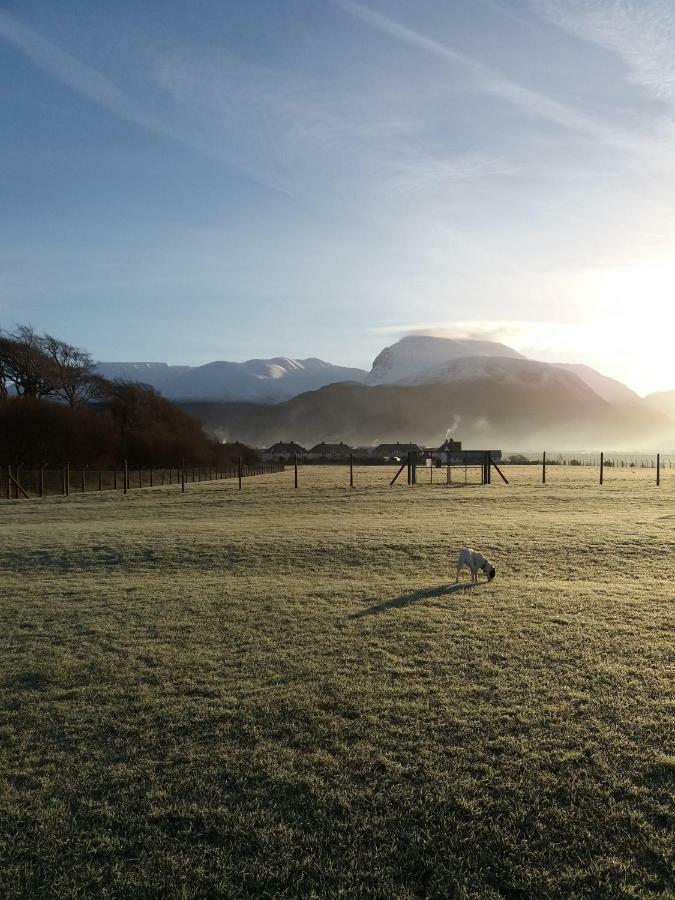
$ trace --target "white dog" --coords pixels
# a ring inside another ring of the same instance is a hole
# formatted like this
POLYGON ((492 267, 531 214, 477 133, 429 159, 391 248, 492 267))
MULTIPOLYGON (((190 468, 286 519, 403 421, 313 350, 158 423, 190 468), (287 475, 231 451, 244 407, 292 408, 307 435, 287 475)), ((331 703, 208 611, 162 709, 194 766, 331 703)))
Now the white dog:
POLYGON ((489 581, 495 577, 496 571, 495 566, 481 553, 465 547, 460 550, 457 565, 456 583, 458 583, 460 571, 466 566, 470 570, 472 583, 477 583, 479 570, 483 571, 489 581))

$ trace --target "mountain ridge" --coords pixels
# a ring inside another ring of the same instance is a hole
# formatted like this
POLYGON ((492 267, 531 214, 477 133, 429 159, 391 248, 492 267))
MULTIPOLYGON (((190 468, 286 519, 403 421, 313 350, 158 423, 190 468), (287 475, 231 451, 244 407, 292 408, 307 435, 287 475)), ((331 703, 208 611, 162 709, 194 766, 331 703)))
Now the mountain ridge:
POLYGON ((337 381, 364 381, 368 372, 357 368, 338 366, 315 357, 301 359, 279 356, 268 359, 254 358, 241 363, 220 360, 197 366, 171 366, 165 363, 129 363, 97 362, 97 371, 105 378, 124 378, 143 381, 173 400, 224 400, 264 402, 282 402, 308 390, 313 390, 337 381))
POLYGON ((150 382, 162 393, 196 414, 220 439, 237 440, 259 446, 293 438, 301 442, 340 441, 363 444, 410 439, 434 444, 453 432, 469 445, 508 445, 517 450, 538 443, 550 446, 637 446, 651 435, 659 435, 660 444, 675 442, 675 403, 666 391, 648 403, 627 386, 584 365, 535 361, 501 343, 412 335, 382 349, 369 370, 338 366, 317 358, 295 359, 291 357, 256 358, 240 363, 217 361, 194 367, 156 363, 100 364, 101 374, 150 382))
MULTIPOLYGON (((498 359, 527 360, 526 356, 502 343, 482 340, 444 338, 411 334, 378 352, 369 371, 355 367, 340 366, 315 357, 299 358, 284 356, 251 359, 241 362, 218 360, 199 366, 170 365, 164 362, 98 362, 97 367, 100 374, 111 379, 120 378, 148 383, 170 399, 187 401, 212 400, 272 403, 283 402, 307 391, 316 390, 329 384, 353 381, 369 385, 437 383, 444 378, 466 380, 468 369, 480 367, 478 363, 456 363, 460 360, 493 358, 498 359)), ((621 382, 582 364, 544 362, 540 364, 573 372, 604 400, 616 405, 645 402, 637 393, 621 382)), ((654 408, 659 409, 659 397, 667 398, 667 391, 650 401, 654 408)), ((492 364, 497 378, 499 367, 492 364)))

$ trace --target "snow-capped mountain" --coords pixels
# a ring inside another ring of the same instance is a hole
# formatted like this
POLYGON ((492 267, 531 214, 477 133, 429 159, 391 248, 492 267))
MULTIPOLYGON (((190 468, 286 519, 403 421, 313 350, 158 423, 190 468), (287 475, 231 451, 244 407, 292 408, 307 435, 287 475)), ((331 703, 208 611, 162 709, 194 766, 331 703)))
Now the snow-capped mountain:
POLYGON ((382 350, 375 360, 366 382, 370 385, 403 383, 403 379, 420 376, 423 372, 433 372, 445 363, 464 358, 489 357, 502 357, 514 359, 524 359, 523 355, 502 343, 478 340, 460 340, 421 335, 416 335, 403 338, 394 344, 382 350))
POLYGON ((625 385, 584 365, 543 363, 527 359, 524 355, 501 343, 483 340, 453 339, 422 335, 415 335, 403 338, 380 352, 374 360, 370 374, 361 369, 338 366, 316 358, 296 359, 281 356, 269 359, 253 359, 243 362, 216 361, 200 366, 172 366, 165 363, 98 363, 98 371, 105 377, 111 379, 121 378, 150 384, 168 398, 180 401, 244 401, 262 403, 281 403, 304 393, 342 382, 357 382, 372 387, 387 385, 449 385, 469 381, 506 381, 513 384, 565 385, 568 390, 580 396, 590 391, 602 401, 618 406, 644 403, 637 394, 625 385))
POLYGON ((170 366, 165 363, 97 363, 97 369, 102 376, 111 379, 126 379, 150 384, 166 397, 176 400, 236 400, 274 403, 281 402, 304 392, 342 381, 364 381, 367 375, 364 370, 333 365, 317 358, 299 359, 278 357, 270 359, 253 359, 242 363, 217 361, 200 366, 170 366))
POLYGON ((576 373, 557 366, 527 359, 491 356, 472 356, 457 359, 398 380, 395 384, 406 385, 458 384, 464 382, 480 382, 489 381, 513 387, 536 385, 541 388, 564 388, 569 396, 575 396, 579 399, 598 398, 596 392, 576 373))
POLYGON ((389 384, 411 385, 450 383, 486 378, 527 377, 556 380, 555 370, 574 375, 603 400, 614 405, 642 402, 638 394, 622 383, 599 372, 589 366, 580 364, 535 362, 507 346, 498 342, 471 340, 458 340, 425 336, 411 336, 402 339, 379 354, 366 381, 368 385, 389 384), (505 361, 519 361, 532 362, 531 366, 520 367, 499 364, 505 361))
POLYGON ((158 391, 166 396, 171 396, 170 391, 171 386, 176 379, 190 370, 190 366, 172 366, 162 362, 98 362, 97 367, 98 374, 109 380, 122 380, 145 383, 155 387, 158 391))

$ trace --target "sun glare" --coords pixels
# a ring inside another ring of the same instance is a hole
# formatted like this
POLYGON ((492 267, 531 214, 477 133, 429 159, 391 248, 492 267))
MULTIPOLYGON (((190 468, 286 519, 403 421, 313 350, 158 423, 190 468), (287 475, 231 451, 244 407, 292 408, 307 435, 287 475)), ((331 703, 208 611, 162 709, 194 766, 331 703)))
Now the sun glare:
POLYGON ((658 263, 639 264, 595 272, 584 291, 593 320, 580 324, 586 335, 585 347, 601 370, 625 381, 640 393, 671 389, 675 379, 675 365, 672 348, 675 319, 675 263, 669 260, 658 263))

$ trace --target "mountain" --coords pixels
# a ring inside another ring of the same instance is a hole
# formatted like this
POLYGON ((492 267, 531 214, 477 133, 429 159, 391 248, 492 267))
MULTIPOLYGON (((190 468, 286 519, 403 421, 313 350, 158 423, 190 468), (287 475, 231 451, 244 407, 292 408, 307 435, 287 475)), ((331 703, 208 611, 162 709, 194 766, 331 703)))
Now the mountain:
POLYGON ((632 403, 641 401, 640 396, 620 381, 604 375, 589 366, 581 364, 573 364, 557 363, 556 366, 575 373, 603 399, 612 404, 632 403))
POLYGON ((165 363, 101 363, 98 370, 107 377, 124 377, 152 384, 164 395, 181 403, 201 417, 218 435, 260 445, 289 438, 311 442, 341 440, 367 444, 373 441, 413 439, 433 444, 451 430, 467 443, 508 443, 513 448, 542 443, 572 446, 598 446, 614 439, 624 446, 644 445, 649 434, 673 435, 673 423, 657 413, 670 411, 666 395, 655 397, 649 405, 629 388, 587 366, 536 362, 501 343, 417 335, 405 337, 380 352, 368 374, 360 369, 341 367, 313 358, 299 360, 286 357, 248 360, 242 363, 219 361, 196 367, 170 366, 165 363))
POLYGON ((668 420, 642 408, 620 410, 605 402, 576 375, 546 364, 523 360, 499 360, 511 368, 507 377, 493 377, 493 359, 486 362, 486 371, 468 376, 469 366, 465 367, 466 380, 447 383, 395 385, 334 384, 273 406, 238 403, 184 403, 186 408, 222 439, 237 440, 256 446, 268 446, 279 440, 295 440, 307 447, 323 440, 330 442, 343 440, 351 444, 371 445, 387 441, 415 441, 438 446, 450 431, 468 447, 483 448, 492 446, 525 449, 540 446, 574 447, 623 446, 646 444, 654 434, 668 428, 668 420))
POLYGON ((505 345, 488 341, 460 340, 411 335, 384 349, 376 358, 370 371, 336 366, 314 358, 299 360, 283 357, 250 360, 243 363, 220 361, 196 367, 170 366, 164 363, 101 363, 98 370, 107 377, 124 377, 149 383, 199 417, 220 438, 261 446, 292 439, 304 444, 343 440, 355 444, 413 440, 434 446, 452 432, 468 446, 508 446, 514 450, 541 446, 592 447, 605 446, 644 447, 658 436, 673 435, 673 422, 658 412, 672 411, 673 395, 654 395, 647 404, 626 386, 585 366, 535 362, 505 345))
POLYGON ((375 360, 366 382, 370 385, 399 383, 403 379, 419 375, 426 370, 436 369, 446 363, 468 357, 486 357, 525 358, 519 353, 503 344, 496 342, 476 340, 460 340, 420 335, 416 335, 403 338, 394 344, 382 350, 375 360))
POLYGON ((364 370, 333 365, 316 358, 298 360, 285 357, 270 359, 253 359, 242 363, 218 361, 195 367, 185 366, 170 366, 165 363, 97 363, 97 369, 100 374, 109 379, 122 378, 143 382, 151 385, 171 400, 230 400, 272 403, 280 402, 307 391, 315 390, 328 384, 343 381, 364 381, 367 375, 364 370))
MULTIPOLYGON (((480 374, 481 368, 480 360, 486 357, 514 359, 527 359, 524 355, 503 344, 497 342, 474 340, 459 340, 425 336, 410 336, 402 339, 393 345, 384 349, 375 360, 366 384, 413 384, 436 383, 458 379, 466 381, 472 371, 480 374), (472 359, 474 363, 468 364, 467 359, 472 359)), ((640 401, 639 395, 620 382, 602 374, 586 365, 558 363, 556 367, 574 373, 603 399, 612 404, 620 404, 640 401)), ((500 377, 499 366, 492 364, 491 371, 495 377, 500 377)))
POLYGON ((569 393, 576 393, 581 398, 586 398, 595 393, 581 378, 574 373, 562 370, 557 366, 523 358, 514 358, 491 356, 472 356, 453 360, 442 365, 413 374, 396 382, 400 385, 427 385, 436 384, 457 385, 464 382, 492 381, 510 385, 517 388, 537 383, 541 389, 548 387, 564 386, 569 393))
POLYGON ((96 366, 98 374, 109 380, 123 380, 140 382, 151 385, 166 396, 170 396, 169 391, 172 383, 181 375, 189 371, 190 366, 171 366, 163 362, 98 362, 96 366))
POLYGON ((675 419, 675 390, 652 393, 645 398, 645 403, 655 410, 671 417, 675 419))

